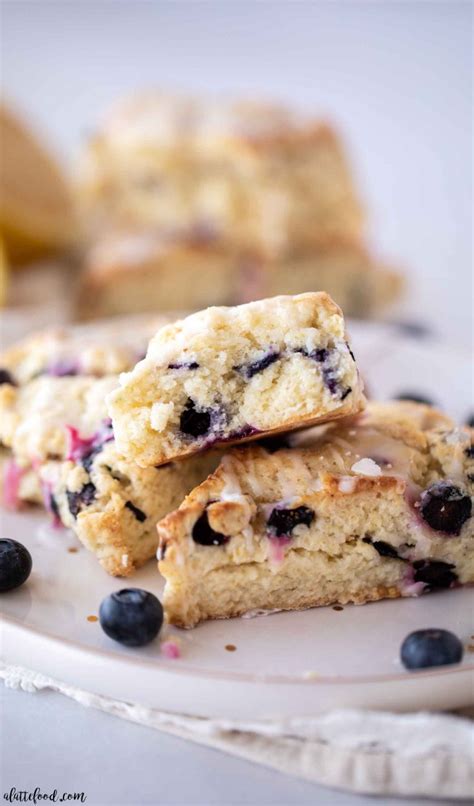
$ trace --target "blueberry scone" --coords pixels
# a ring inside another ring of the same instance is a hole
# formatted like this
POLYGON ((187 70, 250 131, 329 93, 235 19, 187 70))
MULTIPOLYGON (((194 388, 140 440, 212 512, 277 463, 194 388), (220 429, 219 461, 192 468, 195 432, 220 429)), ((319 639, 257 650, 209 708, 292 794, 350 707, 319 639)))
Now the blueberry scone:
POLYGON ((83 444, 92 444, 111 439, 113 435, 110 421, 108 417, 105 399, 108 393, 116 387, 118 382, 117 376, 108 376, 96 378, 86 376, 68 377, 53 377, 44 375, 22 386, 17 387, 10 384, 0 385, 0 443, 11 449, 20 466, 51 459, 73 458, 83 444))
POLYGON ((238 616, 252 611, 293 610, 334 603, 363 603, 380 599, 416 595, 474 581, 474 536, 472 512, 474 485, 474 453, 471 430, 456 428, 451 420, 423 404, 400 403, 369 404, 367 410, 350 422, 328 425, 292 437, 298 444, 288 447, 254 445, 235 449, 224 456, 218 470, 188 496, 178 510, 159 522, 159 568, 166 581, 164 603, 171 623, 189 628, 206 619, 238 616))
POLYGON ((72 530, 84 546, 95 554, 105 570, 115 576, 129 576, 137 568, 156 554, 158 539, 156 524, 166 514, 178 506, 189 491, 203 480, 217 465, 217 454, 209 453, 178 463, 170 463, 158 468, 151 467, 143 469, 118 454, 114 440, 89 446, 85 445, 72 461, 49 461, 39 467, 39 475, 45 504, 53 518, 72 530))
POLYGON ((270 257, 256 250, 249 253, 240 251, 207 233, 161 233, 147 231, 107 233, 88 249, 79 281, 78 316, 83 319, 129 312, 172 310, 181 307, 192 310, 214 305, 232 305, 281 294, 295 294, 324 289, 348 315, 356 317, 371 317, 393 302, 399 296, 403 286, 401 274, 373 257, 356 239, 339 237, 323 239, 303 251, 293 250, 284 256, 270 257))
POLYGON ((205 232, 158 232, 154 230, 106 233, 99 238, 86 250, 83 269, 79 277, 77 308, 79 319, 89 320, 95 317, 152 311, 197 310, 208 305, 232 304, 240 301, 240 291, 246 280, 252 264, 246 259, 239 260, 233 249, 205 232))
POLYGON ((109 396, 109 410, 119 451, 143 466, 156 465, 215 446, 254 439, 265 434, 293 429, 355 413, 363 408, 364 399, 357 367, 347 339, 342 312, 325 293, 310 293, 293 297, 278 297, 231 308, 210 308, 160 330, 150 343, 146 357, 131 373, 121 376, 121 386, 109 396))
POLYGON ((92 235, 105 229, 191 230, 213 232, 219 238, 244 248, 259 249, 272 254, 282 254, 294 246, 306 247, 322 235, 349 234, 359 238, 363 225, 364 213, 354 186, 345 150, 339 136, 330 126, 281 106, 266 103, 210 101, 148 92, 126 99, 108 114, 101 128, 90 140, 80 165, 78 194, 86 228, 92 235))
POLYGON ((97 321, 89 325, 76 325, 39 331, 6 349, 0 355, 0 384, 22 385, 40 376, 63 377, 83 375, 98 377, 115 374, 131 369, 145 354, 149 339, 160 327, 176 318, 164 314, 160 316, 138 316, 97 321))
POLYGON ((23 501, 34 503, 41 502, 43 496, 37 473, 39 466, 47 460, 73 459, 87 447, 96 447, 113 439, 113 434, 105 403, 106 396, 118 383, 117 375, 98 378, 85 376, 63 377, 42 375, 34 380, 21 386, 15 386, 10 382, 0 384, 0 443, 10 450, 10 457, 3 462, 2 501, 8 508, 15 508, 23 501))

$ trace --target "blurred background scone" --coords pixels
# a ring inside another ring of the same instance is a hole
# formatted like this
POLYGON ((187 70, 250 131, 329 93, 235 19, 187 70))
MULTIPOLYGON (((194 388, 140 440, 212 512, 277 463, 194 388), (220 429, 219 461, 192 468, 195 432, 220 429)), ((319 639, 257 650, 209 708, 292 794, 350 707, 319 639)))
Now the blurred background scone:
POLYGON ((281 254, 294 247, 307 247, 325 235, 346 234, 361 235, 363 223, 363 211, 355 189, 342 145, 332 129, 318 121, 300 119, 286 108, 269 104, 213 102, 149 92, 125 100, 109 113, 99 131, 91 140, 84 157, 80 187, 87 227, 93 231, 98 226, 146 227, 173 230, 205 231, 241 247, 281 254))
MULTIPOLYGON (((0 128, 6 157, 1 173, 0 233, 5 243, 4 296, 8 306, 35 313, 35 326, 142 312, 196 310, 213 305, 231 305, 277 295, 326 290, 350 317, 378 317, 401 295, 402 276, 370 253, 365 232, 365 214, 341 138, 333 127, 280 105, 267 103, 211 101, 150 91, 130 96, 114 106, 84 148, 71 179, 30 130, 5 108, 0 109, 0 128), (7 272, 8 265, 22 265, 22 272, 7 272)), ((15 320, 5 330, 15 329, 15 337, 22 335, 15 320)))
POLYGON ((79 164, 77 191, 85 244, 84 269, 79 282, 78 311, 81 318, 154 309, 199 308, 215 304, 232 304, 279 294, 327 290, 350 316, 373 316, 398 297, 402 286, 400 274, 384 268, 366 249, 364 233, 364 212, 355 187, 344 147, 335 130, 311 118, 298 117, 285 107, 251 103, 214 103, 150 92, 126 99, 111 111, 96 134, 92 137, 79 164))

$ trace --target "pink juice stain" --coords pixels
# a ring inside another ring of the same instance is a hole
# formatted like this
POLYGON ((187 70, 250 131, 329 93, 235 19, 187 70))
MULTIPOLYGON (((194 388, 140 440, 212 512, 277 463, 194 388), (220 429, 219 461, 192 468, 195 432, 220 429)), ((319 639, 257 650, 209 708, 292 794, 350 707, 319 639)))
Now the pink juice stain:
POLYGON ((26 471, 18 466, 14 459, 10 459, 5 463, 3 493, 3 502, 6 508, 13 510, 18 509, 20 503, 19 494, 19 488, 21 479, 26 471))

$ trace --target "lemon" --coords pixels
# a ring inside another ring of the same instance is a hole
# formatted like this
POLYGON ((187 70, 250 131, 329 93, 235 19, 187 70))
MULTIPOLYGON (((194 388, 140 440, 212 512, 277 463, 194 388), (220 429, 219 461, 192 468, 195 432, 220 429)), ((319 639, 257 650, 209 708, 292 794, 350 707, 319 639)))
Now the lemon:
POLYGON ((0 231, 9 260, 14 263, 21 263, 64 248, 72 242, 74 235, 74 217, 72 195, 63 174, 53 158, 26 125, 19 120, 6 106, 0 105, 0 231))

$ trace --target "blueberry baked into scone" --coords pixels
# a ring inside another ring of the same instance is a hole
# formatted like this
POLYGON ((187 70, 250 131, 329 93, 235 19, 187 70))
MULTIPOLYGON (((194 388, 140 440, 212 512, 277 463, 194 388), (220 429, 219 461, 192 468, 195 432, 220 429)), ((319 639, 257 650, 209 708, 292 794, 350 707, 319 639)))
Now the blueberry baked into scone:
POLYGON ((127 576, 156 554, 158 539, 156 524, 166 514, 178 506, 191 489, 205 479, 218 463, 217 454, 212 452, 192 457, 185 462, 169 463, 160 467, 141 468, 118 453, 113 439, 94 445, 85 445, 76 453, 75 460, 45 462, 38 470, 45 504, 52 516, 74 532, 82 544, 95 554, 103 568, 113 576, 127 576))
POLYGON ((418 594, 474 582, 474 536, 472 514, 474 483, 473 430, 457 428, 450 419, 429 407, 416 403, 397 402, 384 404, 370 403, 360 416, 291 436, 293 447, 279 447, 273 442, 236 448, 224 456, 218 469, 186 498, 182 505, 159 523, 159 569, 166 581, 164 601, 170 623, 190 628, 202 620, 237 616, 254 611, 293 610, 334 603, 359 603, 418 594))
POLYGON ((160 330, 150 342, 146 358, 130 373, 121 376, 121 386, 110 395, 108 402, 118 449, 141 466, 157 465, 215 446, 251 440, 266 434, 295 429, 356 413, 364 407, 362 384, 345 329, 343 315, 327 294, 321 292, 263 300, 232 308, 210 308, 160 330))

